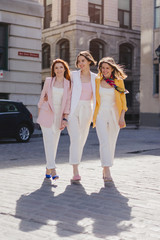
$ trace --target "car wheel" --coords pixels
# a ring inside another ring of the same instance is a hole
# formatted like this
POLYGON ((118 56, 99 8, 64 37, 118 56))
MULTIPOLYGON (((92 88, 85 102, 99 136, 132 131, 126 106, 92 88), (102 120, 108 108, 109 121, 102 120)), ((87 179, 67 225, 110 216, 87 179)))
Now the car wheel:
POLYGON ((20 125, 17 130, 16 136, 16 140, 19 142, 25 142, 29 141, 31 134, 30 130, 28 126, 24 124, 25 125, 20 125))

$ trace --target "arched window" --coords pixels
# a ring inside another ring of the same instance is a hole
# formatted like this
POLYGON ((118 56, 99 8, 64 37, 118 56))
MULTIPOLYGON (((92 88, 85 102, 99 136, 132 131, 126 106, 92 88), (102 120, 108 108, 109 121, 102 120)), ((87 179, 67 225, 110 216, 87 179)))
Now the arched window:
POLYGON ((45 43, 45 44, 42 45, 42 69, 50 68, 50 45, 45 43))
POLYGON ((119 51, 119 63, 125 67, 125 69, 130 69, 131 71, 132 67, 132 47, 128 44, 122 44, 121 46, 120 44, 119 51))
POLYGON ((59 48, 60 52, 59 51, 60 58, 67 62, 69 65, 69 51, 70 53, 69 45, 69 41, 65 39, 66 40, 61 40, 59 44, 59 48))
POLYGON ((90 52, 96 61, 99 62, 99 61, 103 56, 104 58, 104 44, 98 40, 92 40, 90 43, 90 52))

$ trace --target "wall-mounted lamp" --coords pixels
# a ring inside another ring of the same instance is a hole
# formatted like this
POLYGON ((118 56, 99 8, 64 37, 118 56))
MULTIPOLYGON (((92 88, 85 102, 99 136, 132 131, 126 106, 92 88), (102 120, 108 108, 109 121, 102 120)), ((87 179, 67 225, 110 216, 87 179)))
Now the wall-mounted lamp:
POLYGON ((155 52, 159 61, 160 64, 160 44, 157 49, 156 48, 155 52))

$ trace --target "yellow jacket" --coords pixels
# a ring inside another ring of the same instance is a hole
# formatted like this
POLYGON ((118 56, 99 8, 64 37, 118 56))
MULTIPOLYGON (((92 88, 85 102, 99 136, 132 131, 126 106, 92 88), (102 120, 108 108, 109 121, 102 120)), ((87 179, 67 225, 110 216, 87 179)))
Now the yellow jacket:
MULTIPOLYGON (((128 107, 127 109, 126 101, 126 97, 124 93, 121 93, 116 90, 115 91, 115 100, 116 106, 118 110, 119 116, 120 117, 122 110, 123 110, 127 111, 128 107)), ((97 76, 95 80, 96 90, 96 104, 94 113, 93 118, 93 129, 96 125, 96 119, 99 111, 100 103, 100 95, 99 93, 100 83, 102 79, 102 77, 97 76)), ((115 79, 115 84, 120 87, 120 88, 125 89, 123 80, 119 79, 121 80, 115 79)))

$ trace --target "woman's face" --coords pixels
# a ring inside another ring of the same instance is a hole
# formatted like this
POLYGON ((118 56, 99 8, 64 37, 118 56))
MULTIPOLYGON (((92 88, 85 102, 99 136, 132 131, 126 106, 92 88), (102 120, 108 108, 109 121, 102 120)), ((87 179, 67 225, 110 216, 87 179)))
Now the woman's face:
POLYGON ((102 75, 104 75, 105 78, 110 78, 112 73, 113 69, 110 65, 106 63, 102 63, 101 69, 102 75))
POLYGON ((90 62, 83 56, 79 56, 78 59, 77 63, 79 64, 77 64, 78 68, 80 68, 81 70, 85 70, 90 68, 90 62))
POLYGON ((65 69, 63 64, 61 63, 56 63, 54 66, 54 72, 57 77, 64 77, 64 75, 65 69))

